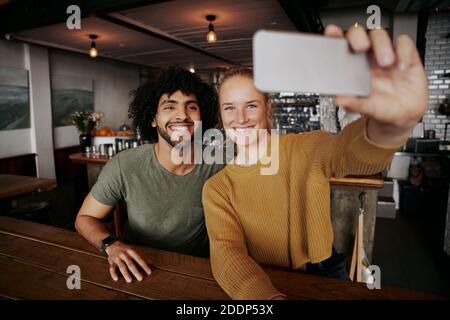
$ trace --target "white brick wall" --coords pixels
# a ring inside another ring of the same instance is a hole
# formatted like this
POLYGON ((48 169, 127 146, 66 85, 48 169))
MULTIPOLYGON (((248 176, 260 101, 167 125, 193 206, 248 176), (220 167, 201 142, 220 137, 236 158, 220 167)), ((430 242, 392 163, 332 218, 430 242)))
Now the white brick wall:
MULTIPOLYGON (((450 72, 450 39, 445 37, 450 31, 450 12, 434 12, 429 14, 428 21, 427 31, 425 35, 426 39, 425 60, 425 68, 428 78, 428 88, 429 92, 428 101, 428 110, 423 119, 425 130, 431 129, 436 130, 436 137, 444 139, 444 132, 445 124, 450 121, 450 117, 444 116, 438 112, 438 108, 443 99, 450 97, 450 78, 442 78, 442 74, 450 72)), ((447 220, 445 225, 444 250, 450 256, 450 192, 449 194, 447 212, 447 220)), ((447 140, 450 140, 450 125, 448 125, 447 140)))
MULTIPOLYGON (((425 130, 434 129, 438 138, 444 139, 444 133, 445 123, 450 122, 450 117, 439 114, 438 108, 443 99, 450 96, 450 78, 443 78, 442 74, 450 72, 450 39, 445 37, 450 31, 450 12, 435 12, 430 14, 426 34, 425 68, 427 73, 429 84, 429 103, 428 110, 423 119, 425 130)), ((444 251, 450 256, 450 193, 449 193, 444 241, 444 251)), ((447 140, 450 140, 450 124, 448 127, 447 140)))
MULTIPOLYGON (((426 36, 425 67, 427 73, 429 84, 429 101, 428 110, 423 119, 425 130, 434 129, 438 138, 444 139, 444 132, 445 124, 450 121, 450 117, 439 114, 438 108, 443 99, 450 96, 450 78, 442 78, 442 74, 450 72, 450 39, 445 37, 450 31, 450 12, 434 12, 429 14, 426 36)), ((447 140, 450 140, 450 125, 448 126, 447 140)))

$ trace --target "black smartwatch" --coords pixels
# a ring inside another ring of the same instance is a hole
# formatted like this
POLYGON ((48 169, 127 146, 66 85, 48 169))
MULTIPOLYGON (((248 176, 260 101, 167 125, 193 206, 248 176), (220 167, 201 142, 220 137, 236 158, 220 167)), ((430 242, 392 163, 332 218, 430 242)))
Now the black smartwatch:
POLYGON ((111 235, 102 240, 102 244, 101 248, 102 250, 106 255, 106 248, 107 248, 111 245, 118 240, 114 235, 111 235))

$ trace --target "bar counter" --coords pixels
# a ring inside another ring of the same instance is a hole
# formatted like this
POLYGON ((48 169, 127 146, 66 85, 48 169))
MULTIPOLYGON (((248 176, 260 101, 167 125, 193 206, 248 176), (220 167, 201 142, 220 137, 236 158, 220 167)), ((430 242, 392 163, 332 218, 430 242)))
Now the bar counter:
MULTIPOLYGON (((225 300, 230 299, 213 278, 209 259, 201 258, 144 247, 137 248, 146 261, 152 261, 152 274, 140 282, 136 280, 127 284, 122 277, 116 282, 110 278, 108 260, 76 232, 40 224, 0 216, 0 297, 7 299, 130 299, 225 300), (80 289, 68 289, 67 282, 72 273, 67 271, 69 266, 78 266, 80 270, 80 289)), ((365 284, 356 283, 265 267, 267 273, 276 287, 287 295, 289 299, 311 299, 315 300, 330 299, 444 299, 430 294, 383 286, 379 289, 369 290, 365 284)))
MULTIPOLYGON (((373 175, 371 176, 349 176, 341 178, 331 178, 329 183, 333 186, 345 187, 354 188, 359 188, 367 190, 377 190, 383 188, 384 182, 381 175, 373 175)), ((81 153, 77 153, 69 156, 69 159, 75 163, 86 164, 103 165, 107 163, 110 159, 109 157, 91 156, 86 156, 81 153)))

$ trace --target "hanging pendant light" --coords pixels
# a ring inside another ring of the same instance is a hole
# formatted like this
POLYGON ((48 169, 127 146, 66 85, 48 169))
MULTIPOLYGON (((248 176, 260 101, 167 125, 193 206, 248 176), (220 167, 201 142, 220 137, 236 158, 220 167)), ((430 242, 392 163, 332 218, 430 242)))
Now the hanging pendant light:
POLYGON ((89 35, 89 37, 92 41, 91 43, 91 47, 89 51, 89 54, 91 58, 94 58, 98 56, 98 51, 96 47, 95 40, 99 37, 96 35, 93 34, 89 35))
POLYGON ((212 22, 215 21, 216 17, 215 15, 207 15, 206 17, 207 21, 209 21, 210 22, 208 27, 209 31, 207 34, 207 42, 209 43, 213 43, 217 41, 217 36, 214 30, 214 26, 213 26, 212 22))

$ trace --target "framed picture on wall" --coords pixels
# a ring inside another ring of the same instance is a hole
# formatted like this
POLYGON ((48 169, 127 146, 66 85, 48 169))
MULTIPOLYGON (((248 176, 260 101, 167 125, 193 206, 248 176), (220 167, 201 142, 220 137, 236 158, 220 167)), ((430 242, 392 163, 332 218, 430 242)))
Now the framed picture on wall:
POLYGON ((53 119, 53 127, 67 126, 72 125, 69 115, 77 111, 94 112, 94 103, 93 80, 59 75, 55 75, 51 77, 51 95, 53 119))
POLYGON ((30 128, 30 117, 29 96, 28 75, 28 71, 24 69, 0 66, 0 130, 9 130, 30 128))

